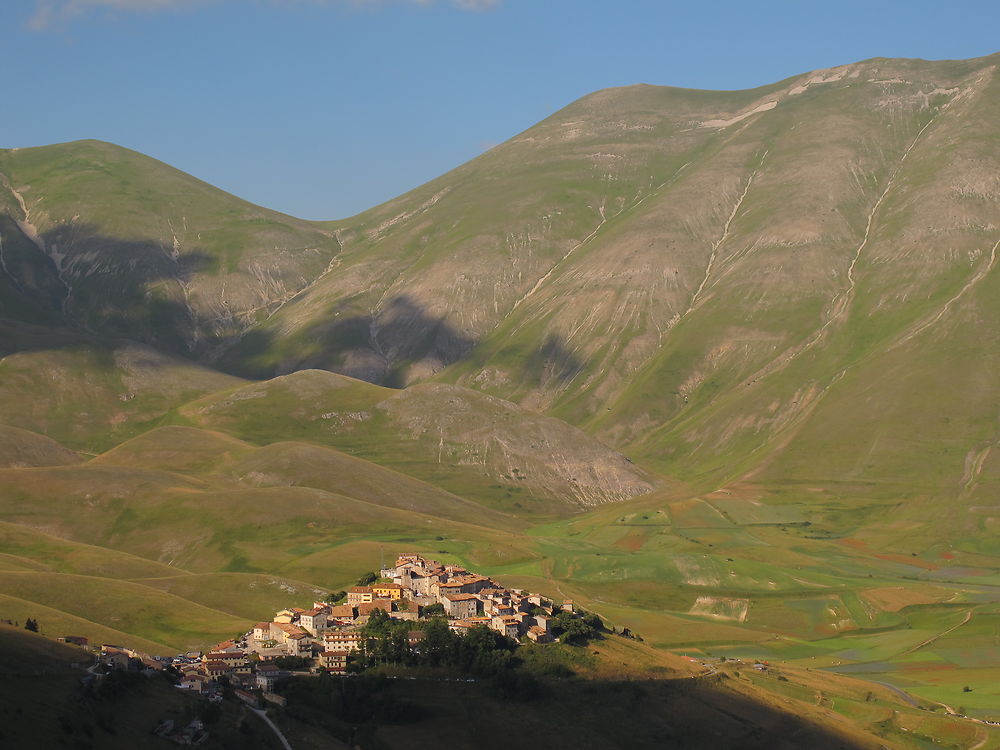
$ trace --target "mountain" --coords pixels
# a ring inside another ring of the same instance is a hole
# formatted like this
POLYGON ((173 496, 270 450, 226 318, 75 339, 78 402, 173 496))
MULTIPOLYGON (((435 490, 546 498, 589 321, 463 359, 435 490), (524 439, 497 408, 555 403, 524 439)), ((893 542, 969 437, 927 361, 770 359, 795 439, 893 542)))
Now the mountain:
POLYGON ((995 272, 1000 222, 997 201, 996 117, 1000 100, 994 57, 954 62, 878 59, 807 74, 749 92, 702 92, 647 86, 599 91, 436 181, 340 225, 341 265, 242 338, 222 359, 237 371, 258 374, 321 366, 376 382, 409 383, 431 380, 465 385, 576 424, 649 467, 708 489, 742 477, 762 483, 850 484, 851 490, 881 500, 901 493, 965 504, 998 478, 991 457, 997 434, 995 272))
POLYGON ((84 141, 40 148, 0 150, 0 205, 3 209, 3 280, 11 289, 42 303, 49 314, 59 313, 83 330, 136 339, 173 352, 203 355, 266 316, 329 269, 340 249, 334 232, 245 202, 148 157, 104 142, 84 141))
POLYGON ((993 477, 989 456, 997 421, 973 405, 998 398, 990 379, 996 347, 989 302, 997 244, 996 127, 996 56, 967 61, 872 60, 807 74, 749 92, 702 92, 647 85, 607 90, 583 98, 488 153, 394 201, 340 223, 307 223, 250 206, 138 154, 94 142, 4 152, 0 165, 8 193, 7 281, 94 332, 133 337, 236 374, 257 378, 319 367, 388 386, 434 381, 466 386, 573 423, 658 471, 706 486, 746 476, 764 480, 850 478, 868 486, 917 486, 933 496, 951 497, 993 477), (912 442, 915 423, 932 433, 912 442), (976 351, 970 367, 949 367, 976 351))
MULTIPOLYGON (((750 91, 708 92, 642 85, 596 92, 442 177, 360 215, 337 222, 307 222, 250 205, 140 154, 93 141, 0 152, 0 615, 36 616, 82 632, 173 648, 206 642, 295 591, 296 602, 349 584, 389 553, 419 551, 588 608, 664 647, 698 658, 766 658, 814 671, 852 671, 907 689, 923 706, 996 719, 1000 566, 995 495, 1000 478, 1000 280, 999 55, 967 61, 871 60, 810 73, 750 91), (86 598, 103 601, 106 615, 88 625, 86 598), (158 626, 130 617, 130 601, 141 602, 158 626)), ((953 731, 963 747, 981 746, 986 726, 933 716, 902 718, 861 698, 847 704, 816 689, 795 694, 869 730, 906 747, 905 733, 953 731)))

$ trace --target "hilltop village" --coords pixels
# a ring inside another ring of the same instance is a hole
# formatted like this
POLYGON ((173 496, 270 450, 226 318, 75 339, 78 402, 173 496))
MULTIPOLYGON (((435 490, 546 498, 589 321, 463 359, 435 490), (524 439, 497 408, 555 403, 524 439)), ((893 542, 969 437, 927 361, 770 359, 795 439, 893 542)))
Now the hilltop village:
POLYGON ((159 670, 168 664, 180 673, 179 687, 212 696, 223 684, 236 689, 236 696, 256 707, 260 698, 283 706, 284 698, 273 693, 275 681, 295 674, 342 673, 368 649, 371 637, 366 626, 375 618, 414 622, 407 634, 407 647, 418 654, 426 634, 419 621, 444 617, 451 632, 463 635, 480 626, 519 642, 549 643, 558 640, 553 633, 567 631, 566 623, 580 618, 572 601, 553 602, 538 594, 505 587, 493 580, 456 565, 445 565, 413 553, 399 556, 394 567, 381 569, 369 585, 359 585, 347 590, 345 603, 314 602, 310 610, 294 607, 278 611, 270 621, 258 623, 241 637, 220 643, 205 653, 192 653, 169 659, 156 659, 125 649, 105 646, 102 653, 106 664, 119 669, 131 667, 159 670))

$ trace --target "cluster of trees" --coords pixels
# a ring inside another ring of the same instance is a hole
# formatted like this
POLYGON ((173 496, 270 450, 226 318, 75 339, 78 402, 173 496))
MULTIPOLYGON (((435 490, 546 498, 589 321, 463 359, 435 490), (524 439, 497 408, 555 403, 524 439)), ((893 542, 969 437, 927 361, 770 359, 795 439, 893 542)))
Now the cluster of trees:
POLYGON ((39 626, 37 620, 30 618, 28 618, 25 623, 24 629, 34 632, 39 632, 39 626))
POLYGON ((522 668, 522 661, 516 654, 518 642, 483 625, 472 626, 463 636, 451 631, 446 619, 438 617, 419 622, 394 621, 382 610, 374 610, 364 630, 369 639, 351 666, 353 670, 361 671, 372 666, 388 664, 415 667, 445 668, 462 672, 482 681, 493 694, 503 699, 514 700, 528 700, 538 698, 542 693, 542 686, 534 676, 522 668), (424 635, 416 650, 410 648, 408 642, 409 632, 416 627, 422 629, 424 635))
POLYGON ((297 670, 302 669, 308 666, 311 661, 301 656, 295 656, 287 655, 278 657, 273 661, 278 667, 284 670, 297 670))
POLYGON ((453 668, 463 672, 484 676, 488 676, 516 665, 515 653, 517 642, 483 625, 472 627, 465 636, 451 632, 445 619, 436 617, 420 622, 392 620, 386 612, 376 609, 372 613, 363 631, 368 639, 355 663, 357 669, 383 664, 453 668), (420 628, 424 634, 417 651, 409 647, 409 631, 420 628))
POLYGON ((592 639, 599 637, 601 632, 605 629, 601 618, 596 614, 581 612, 577 615, 567 611, 561 611, 552 618, 550 625, 553 634, 560 638, 561 642, 573 645, 585 645, 592 639))
POLYGON ((378 574, 372 571, 370 571, 361 576, 358 580, 357 583, 358 586, 369 586, 374 583, 378 580, 378 574))
MULTIPOLYGON (((418 622, 394 620, 381 609, 374 609, 363 631, 367 638, 359 658, 355 659, 355 669, 360 670, 381 664, 416 666, 445 667, 480 675, 492 675, 518 663, 514 653, 518 645, 516 641, 483 625, 473 626, 464 636, 451 632, 443 615, 443 605, 437 604, 423 609, 430 618, 418 622), (414 630, 422 630, 424 634, 417 650, 411 649, 408 634, 414 630)), ((553 634, 569 645, 584 646, 592 639, 597 638, 605 628, 600 616, 584 612, 575 614, 562 610, 552 618, 550 624, 553 634)))

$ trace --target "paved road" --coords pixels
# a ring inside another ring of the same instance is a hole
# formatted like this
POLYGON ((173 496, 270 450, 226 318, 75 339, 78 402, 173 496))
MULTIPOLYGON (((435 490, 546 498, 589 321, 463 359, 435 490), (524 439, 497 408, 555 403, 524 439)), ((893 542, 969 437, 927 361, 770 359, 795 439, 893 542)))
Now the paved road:
POLYGON ((102 673, 97 671, 101 664, 100 658, 96 654, 94 657, 94 662, 91 666, 87 668, 86 672, 92 675, 98 680, 100 679, 105 675, 102 673))
POLYGON ((266 722, 278 737, 282 745, 285 750, 292 750, 291 745, 278 727, 270 718, 264 710, 251 708, 251 710, 266 722))
POLYGON ((915 707, 919 707, 919 703, 912 695, 889 683, 875 680, 866 680, 887 688, 910 705, 915 707))

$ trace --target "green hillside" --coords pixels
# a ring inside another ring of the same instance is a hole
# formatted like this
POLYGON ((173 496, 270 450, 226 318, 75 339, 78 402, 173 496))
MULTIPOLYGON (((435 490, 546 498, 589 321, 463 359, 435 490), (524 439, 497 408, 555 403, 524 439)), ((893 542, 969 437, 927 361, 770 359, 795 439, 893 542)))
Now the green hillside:
POLYGON ((386 384, 434 381, 463 385, 576 424, 654 471, 710 490, 742 478, 831 486, 855 478, 854 491, 871 500, 919 491, 932 503, 967 505, 968 464, 978 467, 975 483, 991 483, 988 455, 997 433, 993 410, 980 406, 997 400, 992 326, 997 235, 995 125, 1000 99, 992 58, 945 62, 876 59, 802 75, 752 91, 712 93, 641 85, 593 93, 471 162, 402 197, 337 225, 343 248, 338 267, 241 339, 219 362, 255 377, 316 366, 386 384))
POLYGON ((521 515, 565 514, 589 506, 621 500, 648 492, 653 486, 650 476, 610 448, 570 425, 470 389, 440 384, 419 385, 396 391, 324 371, 306 370, 203 398, 183 407, 179 413, 195 423, 260 443, 278 440, 309 441, 328 444, 506 512, 521 515))
POLYGON ((0 150, 0 202, 14 227, 8 227, 11 243, 18 242, 18 253, 6 267, 8 280, 28 293, 43 293, 55 309, 87 331, 137 339, 174 352, 205 352, 262 319, 325 272, 340 249, 334 233, 316 225, 249 204, 151 158, 106 142, 81 141, 37 148, 0 150))
POLYGON ((77 463, 81 457, 50 438, 30 431, 4 425, 0 425, 0 465, 8 467, 26 467, 60 465, 77 463))
POLYGON ((196 364, 131 342, 111 342, 61 333, 44 333, 0 341, 0 413, 6 425, 43 434, 77 450, 90 453, 103 451, 158 424, 172 409, 200 395, 236 385, 242 381, 196 364), (15 345, 13 352, 2 348, 8 341, 15 345))
MULTIPOLYGON (((995 267, 1000 246, 1000 92, 995 57, 964 61, 871 60, 806 74, 750 91, 706 92, 640 85, 595 92, 470 162, 393 201, 339 223, 305 222, 251 205, 138 153, 92 141, 0 153, 0 619, 38 618, 47 635, 79 634, 159 652, 205 647, 288 605, 304 605, 404 552, 417 552, 582 606, 644 638, 609 659, 635 679, 657 681, 639 701, 650 710, 667 711, 670 686, 635 668, 670 650, 714 666, 724 659, 768 659, 790 675, 787 681, 734 665, 717 668, 736 695, 702 700, 705 722, 726 722, 728 737, 757 741, 743 729, 789 727, 791 741, 867 746, 991 748, 1000 746, 986 720, 999 721, 1000 550, 996 496, 1000 480, 1000 278, 995 267), (818 739, 786 721, 788 709, 833 732, 818 739)), ((444 688, 423 698, 428 727, 464 743, 444 688)), ((569 687, 582 706, 625 690, 614 675, 594 673, 613 687, 569 687)), ((377 741, 397 747, 409 728, 369 728, 377 741)), ((551 720, 526 707, 522 719, 550 738, 551 720)), ((594 716, 620 724, 623 706, 610 699, 594 716)), ((669 740, 670 731, 654 721, 643 741, 669 740)), ((289 724, 308 747, 313 729, 289 724)))

